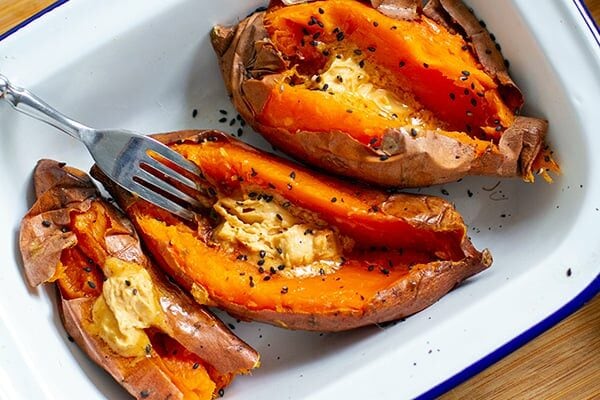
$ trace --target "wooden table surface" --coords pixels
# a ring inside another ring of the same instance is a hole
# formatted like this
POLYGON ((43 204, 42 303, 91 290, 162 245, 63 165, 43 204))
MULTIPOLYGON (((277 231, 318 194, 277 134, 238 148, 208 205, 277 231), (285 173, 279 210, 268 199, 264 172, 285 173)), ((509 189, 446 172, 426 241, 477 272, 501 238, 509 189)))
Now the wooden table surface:
MULTIPOLYGON (((442 400, 472 399, 600 399, 600 296, 596 296, 593 300, 576 313, 516 351, 441 397, 442 400)), ((14 26, 56 1, 53 0, 0 0, 0 35, 14 26)), ((586 1, 596 21, 600 21, 600 0, 586 1)))

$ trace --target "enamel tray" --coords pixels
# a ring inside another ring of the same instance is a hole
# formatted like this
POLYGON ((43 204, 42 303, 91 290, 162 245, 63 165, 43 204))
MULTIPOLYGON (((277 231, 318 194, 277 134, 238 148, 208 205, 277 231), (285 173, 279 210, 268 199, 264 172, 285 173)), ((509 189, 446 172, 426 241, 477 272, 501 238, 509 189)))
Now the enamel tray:
MULTIPOLYGON (((262 367, 251 376, 239 377, 225 392, 226 399, 394 399, 436 396, 457 385, 566 317, 599 292, 600 252, 600 148, 597 119, 600 102, 600 47, 593 23, 579 2, 569 0, 541 2, 518 0, 495 2, 476 0, 468 2, 496 36, 527 99, 528 114, 550 119, 549 139, 565 173, 550 185, 539 179, 534 185, 515 180, 472 178, 422 191, 448 197, 464 215, 477 248, 489 247, 495 258, 492 268, 471 279, 421 313, 400 322, 336 334, 324 334, 288 331, 261 324, 240 322, 220 313, 224 320, 235 325, 235 332, 262 354, 262 367)), ((234 133, 239 126, 219 123, 219 108, 234 112, 227 98, 208 38, 209 28, 216 23, 231 23, 265 3, 258 0, 150 0, 108 1, 76 0, 62 4, 0 42, 0 71, 16 84, 29 88, 60 110, 92 126, 125 128, 149 133, 190 128, 217 128, 234 133)), ((33 201, 31 173, 38 158, 53 158, 87 170, 92 162, 81 144, 47 126, 15 113, 3 101, 0 105, 0 265, 0 399, 121 399, 129 395, 67 339, 58 316, 53 288, 28 289, 24 279, 17 242, 19 221, 33 201)), ((271 151, 271 147, 246 127, 242 139, 271 151)))

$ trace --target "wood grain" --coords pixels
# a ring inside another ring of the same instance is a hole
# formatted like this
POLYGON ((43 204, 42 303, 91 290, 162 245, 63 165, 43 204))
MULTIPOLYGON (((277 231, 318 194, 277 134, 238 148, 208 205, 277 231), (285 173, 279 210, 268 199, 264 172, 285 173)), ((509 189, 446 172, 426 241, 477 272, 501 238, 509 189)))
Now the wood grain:
MULTIPOLYGON (((596 296, 588 305, 556 326, 505 358, 441 397, 442 400, 472 399, 600 399, 600 296, 596 296)), ((0 35, 6 31, 55 2, 55 0, 0 0, 0 35)), ((588 0, 586 2, 597 22, 600 21, 600 0, 588 0)))
POLYGON ((472 399, 600 399, 600 296, 596 296, 588 305, 529 343, 451 391, 439 398, 445 400, 472 399))
POLYGON ((21 22, 41 11, 56 1, 57 0, 0 0, 0 34, 4 33, 21 22))

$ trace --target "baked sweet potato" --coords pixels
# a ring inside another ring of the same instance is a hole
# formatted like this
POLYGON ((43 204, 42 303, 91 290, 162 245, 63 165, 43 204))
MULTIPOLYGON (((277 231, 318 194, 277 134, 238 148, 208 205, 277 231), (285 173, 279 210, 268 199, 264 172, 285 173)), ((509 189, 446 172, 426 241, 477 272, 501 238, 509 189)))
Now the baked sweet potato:
POLYGON ((255 13, 231 27, 215 26, 211 34, 213 46, 218 57, 226 86, 239 113, 271 143, 291 156, 329 171, 381 185, 404 187, 415 187, 454 181, 466 175, 520 176, 527 181, 533 181, 535 171, 551 181, 548 170, 560 170, 543 144, 548 124, 545 120, 520 116, 519 111, 524 102, 521 92, 509 76, 503 56, 482 23, 459 0, 430 0, 423 9, 420 0, 373 0, 370 5, 356 0, 288 1, 283 3, 305 3, 286 6, 274 1, 269 9, 255 13))
POLYGON ((248 372, 258 365, 258 354, 233 334, 217 319, 174 284, 168 281, 163 272, 155 268, 142 253, 139 240, 130 222, 112 206, 102 199, 88 176, 80 171, 51 160, 41 160, 35 169, 34 180, 37 200, 22 221, 20 235, 20 247, 27 279, 33 287, 46 282, 56 282, 59 296, 59 306, 66 331, 91 359, 102 367, 134 397, 153 399, 211 399, 237 374, 248 372))
POLYGON ((199 166, 201 172, 199 199, 209 207, 197 211, 197 224, 186 222, 120 189, 94 168, 91 174, 103 182, 135 225, 145 244, 158 263, 201 303, 220 307, 241 318, 266 322, 287 328, 323 331, 339 331, 400 318, 414 313, 433 303, 463 280, 487 268, 492 263, 488 250, 478 252, 467 238, 467 229, 452 205, 437 197, 389 193, 351 184, 325 176, 255 149, 219 132, 211 131, 183 131, 154 136, 199 166))

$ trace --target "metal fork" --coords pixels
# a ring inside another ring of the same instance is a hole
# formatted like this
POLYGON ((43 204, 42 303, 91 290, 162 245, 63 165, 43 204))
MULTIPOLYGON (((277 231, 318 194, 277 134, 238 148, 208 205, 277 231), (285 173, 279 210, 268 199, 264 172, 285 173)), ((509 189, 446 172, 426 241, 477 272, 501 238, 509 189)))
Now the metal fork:
POLYGON ((126 190, 135 194, 149 202, 187 220, 194 220, 194 213, 166 196, 180 200, 196 208, 202 207, 199 201, 168 182, 147 171, 143 166, 149 167, 172 179, 180 185, 194 191, 199 190, 196 183, 164 162, 164 160, 182 170, 200 177, 201 173, 198 167, 170 148, 154 139, 128 130, 104 130, 90 128, 65 116, 27 90, 13 85, 6 77, 0 74, 0 98, 4 99, 16 110, 53 126, 84 143, 99 168, 112 180, 126 190), (151 157, 152 153, 158 154, 161 158, 151 157))

